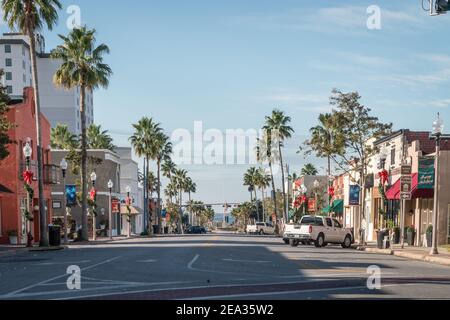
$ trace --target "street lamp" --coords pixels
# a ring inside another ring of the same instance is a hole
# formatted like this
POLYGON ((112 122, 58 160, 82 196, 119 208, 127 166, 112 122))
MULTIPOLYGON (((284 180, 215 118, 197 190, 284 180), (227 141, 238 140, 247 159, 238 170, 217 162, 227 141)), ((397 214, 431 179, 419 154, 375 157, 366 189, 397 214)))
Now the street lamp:
POLYGON ((314 188, 315 196, 315 211, 317 212, 319 208, 318 201, 318 197, 320 186, 320 182, 317 180, 315 180, 313 184, 314 188))
POLYGON ((383 147, 380 151, 380 161, 381 169, 385 169, 386 162, 388 155, 388 151, 386 147, 383 147))
MULTIPOLYGON (((23 149, 23 153, 26 160, 26 172, 29 172, 30 168, 30 163, 33 151, 29 141, 27 142, 23 149)), ((26 227, 27 241, 27 247, 32 247, 32 243, 33 239, 31 232, 31 223, 28 216, 24 218, 26 219, 25 225, 26 227)), ((29 212, 30 208, 30 203, 31 201, 29 192, 27 190, 27 206, 26 210, 28 213, 28 215, 32 214, 29 212)))
POLYGON ((432 248, 430 254, 435 255, 439 254, 438 249, 438 220, 439 212, 438 214, 439 207, 438 203, 439 197, 439 190, 440 158, 439 160, 440 152, 440 143, 444 128, 444 123, 440 116, 439 112, 437 118, 433 124, 433 137, 436 142, 435 170, 435 176, 434 199, 433 224, 432 243, 432 248))
MULTIPOLYGON (((93 241, 96 241, 96 214, 93 210, 92 214, 93 220, 93 241)), ((95 192, 95 185, 97 178, 97 176, 95 172, 92 172, 90 176, 90 177, 92 184, 93 189, 95 192)), ((92 198, 93 201, 95 201, 95 195, 93 200, 92 198)))
MULTIPOLYGON (((300 190, 302 195, 305 197, 306 197, 308 190, 306 186, 304 185, 302 185, 300 190)), ((306 208, 307 204, 305 200, 304 205, 304 215, 306 215, 306 211, 307 207, 306 208)))
POLYGON ((68 243, 67 224, 67 217, 66 210, 67 212, 66 185, 66 173, 68 168, 68 164, 65 158, 63 158, 60 163, 60 167, 62 171, 63 183, 63 198, 64 218, 64 243, 67 247, 68 243))
MULTIPOLYGON (((130 196, 131 192, 132 191, 130 186, 126 186, 127 199, 126 201, 127 207, 131 206, 131 200, 130 196)), ((128 223, 128 238, 132 237, 131 236, 131 217, 130 212, 127 213, 129 213, 127 221, 128 223)), ((126 209, 129 210, 129 208, 126 209)))
POLYGON ((112 240, 113 240, 112 233, 112 190, 114 186, 114 184, 112 180, 109 180, 107 186, 109 190, 109 239, 112 240))

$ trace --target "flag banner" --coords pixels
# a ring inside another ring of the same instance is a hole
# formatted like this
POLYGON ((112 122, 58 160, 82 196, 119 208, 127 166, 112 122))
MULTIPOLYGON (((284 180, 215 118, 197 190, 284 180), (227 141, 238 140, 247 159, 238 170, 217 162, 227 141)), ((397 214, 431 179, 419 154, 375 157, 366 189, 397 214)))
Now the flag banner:
POLYGON ((66 185, 66 203, 67 207, 71 207, 77 205, 76 186, 74 185, 66 185))
POLYGON ((434 157, 432 158, 427 157, 427 158, 424 157, 419 160, 419 166, 418 185, 418 189, 434 189, 435 175, 435 161, 434 157))
POLYGON ((352 206, 359 206, 360 204, 360 187, 357 185, 352 185, 351 187, 350 185, 349 200, 349 205, 352 206))

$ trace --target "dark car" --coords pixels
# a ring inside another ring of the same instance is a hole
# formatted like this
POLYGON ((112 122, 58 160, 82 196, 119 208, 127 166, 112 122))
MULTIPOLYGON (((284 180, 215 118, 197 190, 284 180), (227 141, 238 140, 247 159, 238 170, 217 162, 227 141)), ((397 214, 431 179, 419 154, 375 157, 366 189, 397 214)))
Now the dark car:
POLYGON ((192 226, 187 229, 187 233, 190 234, 207 234, 207 232, 205 228, 198 226, 192 226))

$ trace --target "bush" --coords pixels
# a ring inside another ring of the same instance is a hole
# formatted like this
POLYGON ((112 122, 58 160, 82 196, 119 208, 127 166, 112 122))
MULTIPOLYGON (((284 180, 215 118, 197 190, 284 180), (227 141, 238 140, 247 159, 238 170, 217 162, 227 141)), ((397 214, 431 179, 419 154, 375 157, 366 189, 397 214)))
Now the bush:
POLYGON ((411 226, 407 228, 407 233, 416 233, 416 231, 414 227, 415 226, 411 226))

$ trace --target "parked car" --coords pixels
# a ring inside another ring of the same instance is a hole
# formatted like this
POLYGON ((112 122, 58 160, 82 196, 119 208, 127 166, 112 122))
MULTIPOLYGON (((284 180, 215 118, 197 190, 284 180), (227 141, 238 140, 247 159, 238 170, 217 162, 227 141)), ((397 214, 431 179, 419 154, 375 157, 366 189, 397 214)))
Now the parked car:
POLYGON ((192 226, 187 229, 187 234, 207 234, 207 232, 205 228, 198 226, 192 226))
POLYGON ((299 224, 290 224, 286 225, 283 240, 296 248, 300 243, 305 244, 313 244, 317 247, 323 247, 329 244, 339 244, 344 248, 350 248, 354 241, 354 236, 352 230, 347 228, 343 228, 341 224, 336 220, 328 217, 308 216, 304 216, 301 220, 299 224))
POLYGON ((252 234, 267 235, 271 235, 275 234, 275 228, 272 224, 263 222, 259 222, 254 225, 248 225, 246 231, 247 234, 252 234))

